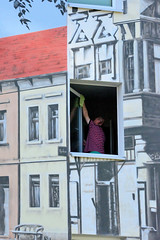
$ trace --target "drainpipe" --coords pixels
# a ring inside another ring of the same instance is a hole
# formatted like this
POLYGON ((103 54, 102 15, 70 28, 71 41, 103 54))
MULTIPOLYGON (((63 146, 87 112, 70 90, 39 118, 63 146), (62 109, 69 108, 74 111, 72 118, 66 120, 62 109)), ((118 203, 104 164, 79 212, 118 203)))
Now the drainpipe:
POLYGON ((69 113, 70 107, 69 108, 70 100, 69 102, 70 97, 69 99, 70 93, 70 84, 68 76, 68 74, 66 74, 66 138, 67 154, 67 158, 66 156, 67 164, 67 189, 68 205, 68 240, 71 240, 71 227, 70 210, 70 190, 69 186, 70 182, 70 164, 69 160, 70 162, 69 151, 69 119, 70 121, 69 117, 69 113))
POLYGON ((149 233, 152 232, 156 232, 157 231, 154 227, 146 226, 142 226, 141 229, 141 240, 149 240, 149 233))
POLYGON ((18 90, 18 157, 19 161, 18 166, 18 224, 20 224, 20 89, 18 83, 18 81, 15 81, 15 84, 18 90))

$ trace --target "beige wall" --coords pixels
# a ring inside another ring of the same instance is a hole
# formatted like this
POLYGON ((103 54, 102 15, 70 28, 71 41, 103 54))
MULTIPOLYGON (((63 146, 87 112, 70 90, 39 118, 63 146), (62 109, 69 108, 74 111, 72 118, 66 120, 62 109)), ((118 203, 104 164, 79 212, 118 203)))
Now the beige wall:
MULTIPOLYGON (((21 206, 21 223, 37 223, 43 225, 46 232, 50 235, 54 234, 60 236, 67 235, 68 229, 68 223, 67 216, 68 218, 67 199, 67 175, 66 162, 65 162, 35 163, 29 164, 25 164, 21 166, 21 202, 23 203, 21 206), (37 208, 29 207, 29 176, 34 174, 40 174, 40 207, 37 208), (59 174, 60 208, 49 208, 49 186, 48 175, 51 174, 59 174)), ((62 237, 58 239, 63 239, 62 237)))
POLYGON ((58 146, 66 146, 66 89, 66 85, 60 85, 58 86, 53 86, 46 88, 40 88, 21 92, 21 98, 20 96, 21 102, 20 116, 21 126, 20 125, 21 132, 21 161, 28 161, 32 158, 35 160, 43 156, 43 159, 47 159, 58 156, 58 146), (48 141, 48 104, 59 104, 59 136, 58 140, 52 141, 48 141), (39 106, 39 142, 29 142, 29 132, 28 109, 33 106, 39 106))
POLYGON ((0 111, 2 110, 6 110, 6 123, 7 141, 7 146, 0 146, 0 161, 12 161, 18 159, 18 93, 16 92, 12 92, 14 93, 9 93, 1 95, 0 96, 0 111))

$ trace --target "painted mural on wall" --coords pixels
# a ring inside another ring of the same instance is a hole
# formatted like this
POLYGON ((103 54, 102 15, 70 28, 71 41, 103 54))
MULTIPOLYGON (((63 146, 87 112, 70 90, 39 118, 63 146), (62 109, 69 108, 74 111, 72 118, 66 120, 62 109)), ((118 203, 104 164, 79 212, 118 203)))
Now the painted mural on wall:
MULTIPOLYGON (((110 83, 113 88, 116 81, 122 83, 124 96, 123 100, 125 140, 125 152, 127 161, 123 167, 120 163, 115 164, 115 169, 118 169, 118 174, 111 174, 107 179, 107 174, 103 175, 100 168, 109 171, 109 163, 99 163, 98 159, 96 164, 83 163, 83 168, 80 162, 76 172, 71 168, 71 193, 77 192, 73 182, 77 182, 77 187, 81 182, 81 189, 78 196, 72 197, 71 204, 73 213, 75 213, 75 209, 80 209, 81 215, 73 214, 73 232, 83 234, 108 234, 138 237, 142 239, 155 239, 159 238, 159 192, 158 188, 159 184, 159 145, 160 133, 159 129, 160 125, 159 96, 160 87, 159 82, 159 56, 160 52, 159 43, 159 13, 160 1, 140 1, 140 12, 128 18, 133 2, 134 1, 126 1, 124 14, 108 13, 101 11, 69 8, 68 18, 69 72, 69 76, 71 80, 71 87, 80 94, 84 94, 86 103, 93 118, 92 112, 101 109, 105 117, 105 121, 109 125, 109 120, 116 116, 111 114, 111 110, 107 106, 107 102, 113 103, 113 99, 101 99, 102 95, 112 95, 111 89, 105 89, 105 84, 110 83), (101 211, 102 202, 110 212, 101 211), (79 227, 76 225, 75 216, 80 220, 79 227), (98 96, 99 86, 103 86, 103 90, 98 96), (75 204, 77 198, 81 200, 81 205, 75 204), (94 92, 94 82, 98 82, 96 89, 94 92), (119 201, 114 205, 115 200, 119 195, 119 201), (126 175, 129 169, 131 175, 126 175), (106 108, 101 108, 104 103, 106 108), (84 176, 88 176, 86 182, 84 176), (135 16, 139 14, 139 19, 135 16), (126 222, 130 223, 126 227, 126 222), (91 218, 92 222, 88 223, 91 218), (90 186, 89 191, 87 186, 90 186), (106 118, 110 115, 109 119, 106 118)), ((112 145, 106 152, 108 154, 112 153, 117 154, 113 149, 117 147, 112 145)), ((72 90, 71 97, 71 105, 74 99, 72 90)), ((135 10, 138 5, 138 0, 135 4, 135 10)), ((112 140, 115 139, 112 131, 112 140)), ((111 133, 106 131, 106 135, 111 133)), ((114 168, 112 164, 112 172, 114 168)))
POLYGON ((82 9, 68 7, 68 81, 65 72, 52 73, 3 81, 0 85, 0 227, 0 239, 13 239, 12 229, 19 223, 28 223, 43 224, 45 231, 45 237, 52 240, 71 240, 71 235, 76 239, 83 235, 85 239, 98 238, 102 236, 106 239, 123 236, 125 239, 156 240, 160 239, 160 189, 160 109, 159 105, 160 95, 160 30, 160 0, 124 0, 124 12, 101 11, 90 9, 82 9), (104 154, 85 152, 85 142, 88 132, 88 126, 83 115, 82 107, 80 104, 83 94, 90 119, 95 119, 97 115, 104 118, 103 130, 105 137, 104 154), (71 119, 70 112, 76 105, 76 111, 71 119))

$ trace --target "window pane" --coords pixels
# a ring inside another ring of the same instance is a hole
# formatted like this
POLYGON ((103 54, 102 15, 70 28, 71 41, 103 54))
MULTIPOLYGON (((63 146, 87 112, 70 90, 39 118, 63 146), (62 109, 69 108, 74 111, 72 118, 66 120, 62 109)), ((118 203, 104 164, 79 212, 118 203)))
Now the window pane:
POLYGON ((81 66, 77 66, 76 69, 76 78, 78 79, 89 78, 90 76, 90 65, 85 65, 81 66))
POLYGON ((4 177, 0 177, 0 235, 7 235, 9 231, 8 227, 5 220, 6 220, 6 219, 9 214, 9 177, 7 176, 2 176, 4 177))
POLYGON ((39 140, 39 115, 38 106, 36 107, 30 107, 29 110, 29 141, 35 140, 39 140))
POLYGON ((4 112, 0 112, 0 120, 4 120, 4 112))
POLYGON ((0 123, 0 141, 3 141, 4 137, 4 124, 0 123))
POLYGON ((133 41, 129 41, 124 43, 124 47, 125 51, 124 50, 125 64, 126 68, 125 69, 125 92, 128 93, 132 92, 134 88, 134 63, 133 46, 133 41))
POLYGON ((49 175, 49 207, 58 207, 60 206, 59 193, 59 175, 49 175))
POLYGON ((0 111, 0 142, 5 142, 6 140, 6 112, 4 111, 0 111))
POLYGON ((38 175, 31 175, 30 178, 30 207, 40 207, 40 176, 38 175))
POLYGON ((48 137, 49 141, 51 139, 58 139, 58 104, 56 104, 48 106, 48 137))
POLYGON ((112 73, 112 67, 111 62, 112 64, 111 59, 107 59, 109 60, 101 61, 100 64, 100 73, 103 75, 112 73))

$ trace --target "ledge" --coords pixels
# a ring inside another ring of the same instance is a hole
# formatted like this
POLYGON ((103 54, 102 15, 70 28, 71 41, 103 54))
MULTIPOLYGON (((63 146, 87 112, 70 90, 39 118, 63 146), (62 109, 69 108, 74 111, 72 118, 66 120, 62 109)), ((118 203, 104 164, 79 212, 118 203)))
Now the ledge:
POLYGON ((85 158, 86 160, 86 161, 90 162, 91 161, 124 161, 126 160, 125 157, 122 157, 118 155, 104 154, 96 154, 88 153, 74 152, 70 152, 70 155, 73 157, 85 158))
POLYGON ((9 143, 0 143, 0 146, 9 146, 9 143))

